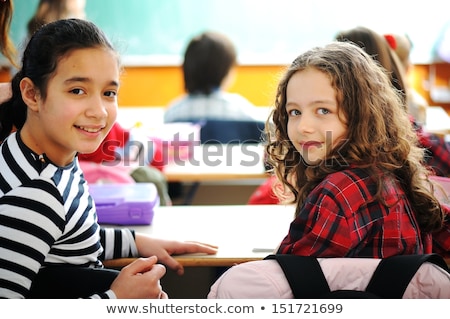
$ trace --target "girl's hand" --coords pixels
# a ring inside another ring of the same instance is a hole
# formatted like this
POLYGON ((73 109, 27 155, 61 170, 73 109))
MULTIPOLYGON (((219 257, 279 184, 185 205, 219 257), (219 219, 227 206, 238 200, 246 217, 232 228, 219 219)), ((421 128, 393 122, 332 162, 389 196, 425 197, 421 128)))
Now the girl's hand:
POLYGON ((137 299, 146 298, 153 299, 168 298, 167 294, 161 289, 160 280, 166 272, 165 266, 157 263, 157 256, 147 258, 140 258, 123 268, 118 276, 113 282, 110 288, 115 293, 117 298, 122 299, 137 299))
POLYGON ((136 242, 138 250, 141 256, 156 256, 159 261, 180 275, 184 274, 184 267, 170 255, 175 255, 191 253, 197 253, 216 254, 218 247, 213 245, 195 242, 185 242, 170 240, 159 239, 153 238, 144 234, 140 234, 136 233, 136 242))

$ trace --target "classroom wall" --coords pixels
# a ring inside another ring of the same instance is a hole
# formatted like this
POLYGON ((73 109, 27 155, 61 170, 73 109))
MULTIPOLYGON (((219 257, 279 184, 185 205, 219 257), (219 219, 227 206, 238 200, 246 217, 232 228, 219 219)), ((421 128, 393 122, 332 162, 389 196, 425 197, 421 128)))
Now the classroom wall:
MULTIPOLYGON (((119 107, 136 106, 150 107, 167 105, 171 100, 184 93, 182 72, 179 66, 144 66, 140 67, 135 66, 124 68, 119 96, 119 107)), ((258 106, 266 106, 273 105, 278 78, 284 69, 284 65, 257 65, 246 66, 237 66, 236 78, 234 84, 230 87, 229 91, 241 94, 258 106)), ((415 89, 424 96, 430 105, 438 105, 444 107, 450 115, 450 103, 445 103, 433 101, 430 96, 430 64, 415 65, 410 79, 415 89)), ((450 64, 444 63, 434 64, 436 68, 436 78, 433 84, 450 88, 450 64)), ((0 82, 11 81, 10 70, 3 68, 0 72, 0 82)))
POLYGON ((430 95, 430 90, 433 85, 435 86, 446 87, 450 91, 450 63, 437 63, 435 64, 425 64, 415 65, 413 71, 412 75, 410 78, 412 84, 415 89, 428 101, 429 105, 438 106, 443 106, 450 115, 450 100, 446 103, 433 100, 430 95), (430 71, 432 66, 434 66, 436 71, 436 78, 433 80, 430 76, 430 71))
MULTIPOLYGON (((125 67, 122 79, 119 95, 119 106, 166 106, 170 101, 184 93, 184 88, 183 77, 181 67, 177 66, 146 66, 142 67, 125 67)), ((227 91, 239 93, 247 98, 256 105, 261 106, 265 106, 272 105, 274 99, 276 86, 280 73, 284 70, 284 66, 276 65, 272 66, 268 65, 262 66, 240 66, 237 68, 236 77, 232 85, 227 91)))
MULTIPOLYGON (((353 10, 367 10, 363 2, 356 0, 326 0, 319 2, 312 0, 284 0, 280 2, 255 0, 127 0, 89 0, 86 4, 86 17, 103 29, 120 51, 125 66, 119 100, 120 106, 163 106, 168 104, 171 100, 184 93, 180 63, 184 49, 191 36, 206 29, 214 29, 228 34, 237 46, 239 64, 236 80, 229 91, 242 94, 256 105, 265 106, 273 104, 275 87, 280 71, 299 53, 311 47, 329 42, 337 31, 360 25, 364 25, 381 33, 392 32, 407 32, 414 44, 411 56, 412 62, 418 64, 414 78, 416 89, 429 99, 429 93, 422 83, 428 79, 429 72, 427 63, 433 63, 436 44, 450 19, 446 10, 439 10, 444 6, 445 0, 428 0, 426 6, 420 3, 409 2, 407 7, 400 1, 381 0, 371 10, 372 15, 354 15, 353 10), (399 16, 397 12, 406 12, 405 16, 399 16), (253 13, 258 5, 258 14, 253 13)), ((26 34, 26 23, 37 7, 38 0, 16 1, 11 30, 12 38, 20 49, 26 34)), ((445 84, 450 77, 450 70, 445 64, 439 67, 439 81, 445 84)), ((8 80, 8 75, 0 71, 0 81, 8 80)), ((431 99, 429 104, 436 105, 431 99)))
POLYGON ((8 82, 12 79, 11 78, 10 72, 11 72, 10 68, 6 67, 2 67, 4 68, 0 68, 0 82, 8 82))
MULTIPOLYGON (((122 84, 119 95, 119 105, 123 107, 128 106, 165 106, 174 98, 184 93, 181 67, 177 66, 169 66, 165 67, 155 66, 146 66, 138 67, 134 66, 125 68, 122 78, 122 84)), ((236 78, 234 84, 230 87, 229 91, 241 94, 247 98, 257 106, 264 106, 273 105, 276 87, 280 75, 283 71, 286 65, 241 65, 237 67, 236 78)), ((411 78, 412 84, 416 89, 420 93, 426 98, 430 105, 438 105, 443 106, 450 114, 450 103, 444 103, 433 101, 430 96, 429 88, 430 82, 430 64, 415 65, 411 78)), ((434 64, 436 67, 436 76, 435 85, 445 86, 450 89, 450 64, 442 63, 434 64)))

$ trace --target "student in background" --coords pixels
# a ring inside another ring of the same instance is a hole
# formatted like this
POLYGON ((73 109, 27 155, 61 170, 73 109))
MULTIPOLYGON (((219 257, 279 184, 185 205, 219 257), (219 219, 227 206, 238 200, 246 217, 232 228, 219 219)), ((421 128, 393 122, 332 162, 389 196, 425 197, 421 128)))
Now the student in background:
POLYGON ((85 8, 86 4, 86 0, 40 0, 34 15, 30 19, 28 22, 27 27, 29 37, 38 29, 45 24, 51 22, 61 19, 73 18, 86 19, 85 8))
POLYGON ((16 61, 16 52, 17 54, 16 48, 10 36, 10 29, 12 18, 14 8, 12 0, 5 0, 0 2, 0 30, 1 34, 0 43, 0 52, 8 61, 12 66, 17 66, 16 61))
POLYGON ((197 35, 189 42, 184 55, 183 70, 185 89, 187 94, 176 99, 165 109, 164 123, 187 121, 194 122, 211 119, 228 120, 255 120, 254 111, 255 106, 241 95, 225 91, 233 81, 236 62, 236 50, 230 39, 223 34, 209 31, 197 35))
POLYGON ((336 40, 341 41, 350 41, 362 47, 379 62, 387 70, 392 73, 392 83, 396 88, 400 90, 405 94, 405 98, 409 113, 413 116, 415 120, 422 124, 425 124, 423 110, 427 103, 424 98, 420 96, 420 102, 418 106, 416 98, 417 93, 414 89, 408 82, 408 73, 411 69, 411 64, 409 57, 412 43, 406 35, 382 35, 366 27, 359 26, 348 30, 342 31, 336 35, 336 40))
MULTIPOLYGON (((208 120, 241 121, 258 121, 256 107, 244 97, 236 93, 226 92, 234 80, 237 57, 236 48, 230 39, 222 33, 211 31, 207 31, 197 35, 190 40, 184 54, 184 60, 182 66, 186 94, 177 98, 168 105, 164 113, 164 123, 183 122, 198 122, 204 125, 208 120)), ((179 182, 170 182, 169 187, 169 195, 173 198, 181 197, 183 192, 183 185, 179 182)), ((227 135, 225 131, 223 136, 219 130, 219 140, 225 140, 227 135)), ((217 137, 206 136, 205 140, 217 140, 217 137)))
POLYGON ((280 182, 275 174, 273 174, 265 180, 262 184, 257 187, 255 191, 251 194, 247 202, 248 205, 258 205, 281 204, 285 204, 289 203, 292 199, 291 191, 283 186, 285 185, 280 182), (273 190, 276 189, 276 191, 273 190))
POLYGON ((349 41, 361 47, 381 65, 389 73, 392 85, 401 92, 405 107, 409 112, 421 145, 426 149, 425 158, 425 164, 433 170, 436 175, 450 177, 450 147, 445 141, 443 137, 425 131, 422 126, 422 123, 418 122, 413 116, 408 108, 409 87, 405 76, 405 72, 399 58, 391 48, 385 38, 380 34, 368 28, 361 26, 339 32, 336 36, 336 40, 341 41, 349 41))
POLYGON ((413 66, 410 60, 410 55, 412 47, 412 43, 409 37, 405 34, 385 34, 384 36, 387 41, 389 45, 394 51, 397 55, 402 65, 403 69, 405 73, 405 80, 408 87, 407 90, 407 99, 408 109, 410 113, 419 123, 424 124, 426 123, 426 108, 428 107, 428 103, 425 98, 418 93, 409 83, 409 76, 412 70, 413 66))
POLYGON ((287 235, 281 243, 277 253, 325 257, 362 257, 383 258, 400 254, 419 254, 435 252, 450 257, 450 210, 440 204, 431 191, 433 186, 427 177, 430 173, 422 164, 424 152, 418 145, 418 139, 407 114, 401 93, 392 87, 390 78, 371 56, 353 43, 334 42, 324 47, 312 49, 298 56, 286 71, 278 86, 275 105, 271 117, 275 130, 266 132, 269 143, 267 147, 269 163, 273 166, 279 180, 292 192, 297 209, 287 235))
POLYGON ((113 125, 117 115, 117 98, 120 68, 118 55, 104 34, 93 24, 84 20, 73 19, 56 21, 45 25, 35 32, 24 51, 22 68, 12 80, 12 98, 0 105, 1 139, 5 139, 0 148, 0 224, 2 260, 0 267, 0 296, 6 298, 156 298, 167 297, 158 282, 165 272, 165 267, 156 262, 160 262, 179 273, 183 274, 183 266, 170 255, 195 252, 212 254, 216 252, 216 247, 204 244, 156 239, 127 229, 102 228, 98 225, 95 211, 95 207, 77 160, 77 154, 94 152, 113 125), (104 269, 101 261, 114 258, 144 256, 120 271, 104 269), (18 129, 10 134, 12 125, 18 129))
MULTIPOLYGON (((10 34, 10 28, 12 19, 13 11, 13 5, 12 0, 6 0, 0 2, 0 28, 1 36, 0 43, 0 53, 7 59, 8 63, 12 66, 17 67, 16 58, 17 51, 14 44, 11 39, 10 34)), ((10 97, 11 93, 10 82, 4 82, 0 84, 0 103, 10 97)))
POLYGON ((407 93, 406 92, 408 88, 406 84, 405 72, 402 65, 399 60, 398 56, 392 50, 384 37, 380 34, 369 28, 361 26, 356 26, 358 27, 340 31, 335 35, 335 39, 342 42, 347 41, 352 42, 361 47, 371 56, 384 68, 390 73, 391 84, 404 95, 404 99, 406 100, 407 93))

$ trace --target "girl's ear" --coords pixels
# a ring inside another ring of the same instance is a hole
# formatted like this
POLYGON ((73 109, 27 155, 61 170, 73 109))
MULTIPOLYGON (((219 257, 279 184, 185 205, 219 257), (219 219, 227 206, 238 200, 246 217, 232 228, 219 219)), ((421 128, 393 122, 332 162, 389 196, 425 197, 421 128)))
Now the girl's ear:
POLYGON ((20 89, 23 101, 28 107, 34 111, 38 111, 38 103, 39 95, 37 90, 36 89, 34 84, 30 78, 26 77, 20 81, 20 89))

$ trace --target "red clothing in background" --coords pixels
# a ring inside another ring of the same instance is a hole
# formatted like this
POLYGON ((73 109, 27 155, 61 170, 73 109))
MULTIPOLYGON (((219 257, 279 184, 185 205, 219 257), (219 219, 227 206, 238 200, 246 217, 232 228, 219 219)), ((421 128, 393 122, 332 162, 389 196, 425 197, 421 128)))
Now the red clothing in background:
POLYGON ((86 154, 78 154, 79 161, 81 160, 99 163, 106 161, 112 161, 116 160, 115 149, 119 147, 123 148, 128 141, 130 137, 130 131, 123 128, 120 124, 116 122, 113 126, 108 134, 100 145, 97 150, 92 153, 86 154))

